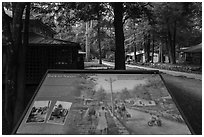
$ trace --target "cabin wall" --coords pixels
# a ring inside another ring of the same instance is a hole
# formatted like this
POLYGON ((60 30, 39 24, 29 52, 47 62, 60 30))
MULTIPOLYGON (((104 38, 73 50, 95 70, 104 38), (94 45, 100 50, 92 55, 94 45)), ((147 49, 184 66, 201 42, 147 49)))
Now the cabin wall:
POLYGON ((81 67, 82 66, 78 66, 78 48, 75 46, 68 45, 62 44, 51 44, 53 45, 45 44, 31 44, 28 46, 26 46, 26 80, 28 84, 31 83, 36 83, 40 82, 41 79, 48 69, 84 69, 79 67, 81 67))

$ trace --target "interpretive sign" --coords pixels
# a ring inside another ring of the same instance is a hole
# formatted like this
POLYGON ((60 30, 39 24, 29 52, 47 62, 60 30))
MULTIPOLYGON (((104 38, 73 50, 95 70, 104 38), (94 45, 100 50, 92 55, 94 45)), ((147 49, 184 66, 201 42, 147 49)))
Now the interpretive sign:
POLYGON ((125 133, 132 134, 183 134, 191 134, 190 130, 182 111, 175 102, 175 101, 171 94, 167 89, 163 80, 160 74, 154 72, 122 71, 55 71, 46 73, 46 75, 42 82, 26 112, 16 129, 15 134, 94 134, 121 134, 125 133), (118 127, 118 121, 127 132, 121 131, 121 127, 118 127), (104 113, 104 118, 101 118, 98 112, 104 113), (100 129, 95 127, 103 127, 106 129, 100 129), (103 122, 105 126, 101 125, 103 122), (108 131, 106 128, 107 125, 108 131))

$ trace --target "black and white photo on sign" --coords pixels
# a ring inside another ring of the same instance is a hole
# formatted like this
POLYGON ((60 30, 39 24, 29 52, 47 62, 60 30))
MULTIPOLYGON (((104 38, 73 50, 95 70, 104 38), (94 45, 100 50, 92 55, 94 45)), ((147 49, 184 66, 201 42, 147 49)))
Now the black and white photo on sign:
POLYGON ((26 123, 44 123, 46 119, 47 114, 51 103, 51 101, 35 101, 33 104, 33 105, 31 109, 31 111, 26 121, 26 123))
POLYGON ((72 104, 71 102, 57 101, 55 104, 55 105, 48 119, 47 123, 57 124, 62 125, 64 125, 68 115, 70 109, 72 104))

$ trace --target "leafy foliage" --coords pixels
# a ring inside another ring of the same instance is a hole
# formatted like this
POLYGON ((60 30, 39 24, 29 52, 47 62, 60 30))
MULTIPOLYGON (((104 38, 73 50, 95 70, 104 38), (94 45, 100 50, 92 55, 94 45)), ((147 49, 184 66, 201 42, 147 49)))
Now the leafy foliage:
POLYGON ((195 45, 201 43, 202 30, 202 26, 200 22, 201 20, 201 3, 188 3, 182 2, 178 3, 170 2, 171 3, 165 2, 156 3, 148 3, 146 14, 133 20, 128 19, 125 23, 126 49, 128 51, 133 51, 133 47, 136 45, 138 47, 137 50, 143 49, 144 47, 145 40, 148 40, 144 36, 151 32, 151 38, 152 40, 154 35, 155 50, 162 46, 164 51, 162 53, 166 53, 175 58, 175 54, 179 49, 181 47, 187 47, 195 45))
POLYGON ((101 87, 100 88, 95 94, 95 98, 99 101, 104 101, 106 98, 106 94, 105 90, 101 87))

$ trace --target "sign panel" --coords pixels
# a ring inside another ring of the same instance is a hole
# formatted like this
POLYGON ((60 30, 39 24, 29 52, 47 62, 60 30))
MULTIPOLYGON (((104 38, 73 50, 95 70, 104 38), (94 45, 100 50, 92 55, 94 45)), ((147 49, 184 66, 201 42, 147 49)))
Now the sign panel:
POLYGON ((183 117, 165 86, 164 82, 159 74, 154 74, 114 73, 77 73, 68 71, 64 73, 48 73, 46 76, 25 115, 16 130, 16 134, 94 134, 120 134, 124 133, 131 134, 191 134, 191 133, 183 117), (121 132, 121 127, 117 126, 119 121, 126 132, 121 132), (103 113, 104 112, 105 116, 103 119, 103 113), (100 129, 102 126, 104 129, 100 129))

